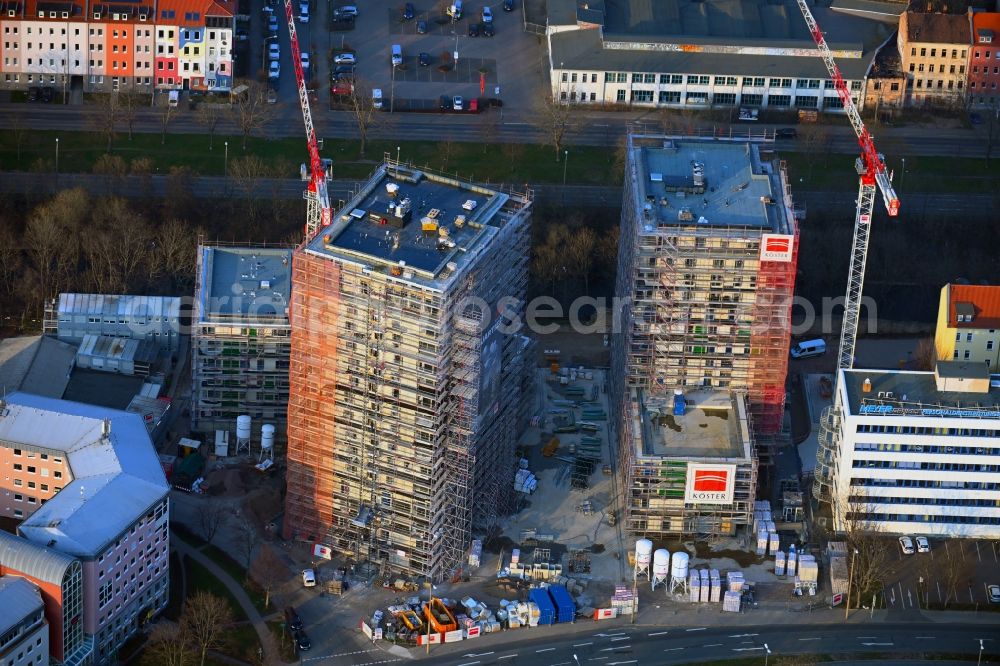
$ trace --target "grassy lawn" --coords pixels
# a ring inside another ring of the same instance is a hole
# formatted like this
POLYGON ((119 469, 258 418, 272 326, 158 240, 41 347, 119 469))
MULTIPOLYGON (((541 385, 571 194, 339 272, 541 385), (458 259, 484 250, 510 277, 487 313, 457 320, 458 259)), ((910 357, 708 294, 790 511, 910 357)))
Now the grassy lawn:
POLYGON ((284 625, 280 622, 268 622, 268 626, 272 633, 275 643, 278 647, 280 657, 286 662, 294 662, 297 658, 297 653, 292 641, 290 634, 284 630, 284 625))
MULTIPOLYGON (((549 146, 515 144, 509 145, 439 142, 369 141, 364 159, 359 157, 358 141, 326 139, 323 154, 334 159, 334 177, 348 179, 365 179, 386 152, 394 156, 398 145, 401 159, 473 180, 496 183, 562 182, 564 162, 556 162, 554 150, 549 146)), ((223 175, 226 161, 224 142, 228 140, 230 162, 245 155, 257 155, 272 165, 279 165, 284 177, 297 177, 298 167, 306 158, 304 141, 298 137, 271 141, 250 137, 245 153, 241 147, 241 137, 215 137, 213 150, 209 149, 210 141, 207 135, 168 134, 164 144, 158 134, 136 134, 131 141, 122 133, 115 140, 112 152, 129 162, 140 157, 150 158, 155 172, 166 173, 173 166, 186 166, 200 175, 223 175)), ((55 164, 55 138, 59 138, 59 172, 91 172, 95 161, 107 151, 106 140, 99 134, 90 132, 42 131, 23 132, 20 161, 14 131, 0 132, 0 170, 30 170, 41 159, 50 170, 55 164)), ((597 147, 570 147, 566 181, 574 183, 608 184, 612 178, 613 150, 597 147)))
MULTIPOLYGON (((907 192, 991 193, 1000 189, 1000 149, 995 158, 987 169, 984 159, 922 156, 910 156, 905 159, 905 175, 902 157, 890 157, 886 166, 894 172, 893 183, 901 196, 907 192)), ((854 156, 845 154, 819 155, 812 156, 801 153, 781 153, 781 158, 786 160, 793 191, 797 188, 807 190, 843 190, 846 183, 856 182, 857 176, 854 166, 854 156)))
POLYGON ((189 596, 197 591, 205 591, 227 600, 233 613, 234 621, 240 622, 248 619, 235 597, 231 594, 226 586, 213 575, 202 565, 190 558, 185 558, 187 582, 187 590, 189 596))
POLYGON ((228 573, 237 583, 241 584, 254 605, 262 615, 267 615, 270 611, 264 606, 265 597, 263 591, 252 581, 247 580, 246 571, 241 564, 232 559, 229 554, 213 545, 208 544, 199 549, 209 558, 228 573))

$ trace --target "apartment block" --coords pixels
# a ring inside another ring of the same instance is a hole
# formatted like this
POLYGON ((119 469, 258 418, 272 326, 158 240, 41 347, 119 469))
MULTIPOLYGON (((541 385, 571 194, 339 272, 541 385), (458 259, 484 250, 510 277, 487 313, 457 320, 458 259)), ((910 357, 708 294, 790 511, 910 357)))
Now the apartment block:
POLYGON ((475 529, 487 527, 512 508, 516 442, 525 378, 525 343, 517 325, 523 321, 531 206, 530 195, 494 190, 387 160, 334 217, 334 222, 296 251, 292 263, 290 393, 288 409, 288 461, 284 537, 321 542, 339 552, 386 570, 441 579, 455 574, 462 566, 475 529))
POLYGON ((947 284, 941 290, 935 334, 935 347, 938 360, 952 360, 984 363, 990 372, 1000 372, 1000 286, 947 284))
POLYGON ((732 535, 752 522, 758 468, 750 418, 744 395, 716 390, 698 390, 667 395, 638 388, 629 388, 625 400, 625 417, 619 443, 619 467, 626 481, 622 484, 620 505, 625 509, 625 527, 629 532, 662 539, 687 535, 706 537, 732 535))
POLYGON ((815 484, 825 486, 819 492, 830 496, 835 529, 844 529, 846 524, 862 525, 886 534, 919 534, 990 539, 1000 538, 1000 483, 996 482, 1000 466, 1000 391, 998 378, 990 375, 985 364, 956 361, 938 361, 933 372, 841 370, 833 405, 830 442, 821 442, 815 484))
POLYGON ((205 91, 228 91, 233 81, 232 44, 235 22, 235 0, 71 0, 52 2, 41 0, 4 0, 0 5, 0 32, 3 36, 3 52, 0 64, 0 84, 7 89, 25 89, 31 86, 55 86, 65 93, 72 89, 80 89, 87 92, 129 90, 148 93, 155 89, 185 89, 205 91))
POLYGON ((942 11, 934 11, 933 4, 929 4, 925 10, 917 3, 900 16, 897 44, 906 80, 906 105, 917 106, 926 104, 955 105, 964 103, 966 92, 967 68, 969 64, 970 34, 970 18, 967 13, 949 14, 942 11))
POLYGON ((83 569, 79 559, 4 531, 0 531, 0 574, 5 578, 22 578, 37 587, 44 605, 44 613, 48 636, 48 654, 51 658, 51 663, 61 666, 85 666, 93 663, 93 636, 84 632, 83 619, 83 569))
POLYGON ((1000 82, 1000 13, 992 12, 975 12, 971 14, 973 43, 970 49, 968 84, 968 97, 970 106, 995 109, 1000 107, 1000 91, 997 86, 1000 82))
POLYGON ((0 613, 0 662, 8 666, 42 666, 49 663, 49 629, 44 614, 44 606, 39 589, 26 579, 15 576, 0 576, 0 603, 3 609, 0 613))
POLYGON ((746 393, 762 464, 769 462, 770 439, 782 432, 791 312, 797 261, 798 229, 784 165, 763 159, 759 143, 634 134, 629 137, 616 295, 628 302, 612 347, 613 395, 625 396, 625 387, 641 388, 653 393, 711 389, 746 393))
MULTIPOLYGON (((78 613, 71 622, 79 625, 93 647, 94 664, 113 663, 118 649, 146 620, 166 606, 168 590, 168 486, 141 415, 21 393, 15 393, 0 401, 0 446, 8 471, 0 485, 7 517, 23 520, 17 525, 18 538, 78 560, 82 571, 82 618, 78 613)), ((16 565, 3 562, 5 569, 16 565)))
POLYGON ((276 248, 201 245, 199 249, 192 332, 192 431, 212 434, 216 430, 234 431, 237 416, 247 415, 275 426, 280 440, 284 440, 289 389, 288 371, 290 346, 289 301, 291 290, 292 250, 276 248))

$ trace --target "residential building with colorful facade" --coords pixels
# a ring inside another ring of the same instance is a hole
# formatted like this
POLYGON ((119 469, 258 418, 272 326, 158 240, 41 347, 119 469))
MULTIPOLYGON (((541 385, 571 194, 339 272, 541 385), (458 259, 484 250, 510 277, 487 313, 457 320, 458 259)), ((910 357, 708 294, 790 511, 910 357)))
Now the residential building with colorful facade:
POLYGON ((77 88, 87 92, 134 90, 138 92, 149 92, 155 89, 186 89, 204 91, 229 91, 233 78, 232 47, 235 16, 235 0, 118 0, 112 3, 93 0, 72 0, 57 2, 42 0, 0 0, 0 33, 3 37, 0 82, 3 89, 26 89, 32 86, 54 86, 64 93, 77 88))
POLYGON ((968 93, 970 106, 996 108, 1000 105, 1000 50, 1000 13, 990 12, 976 12, 971 15, 973 44, 970 51, 968 93))
POLYGON ((976 362, 985 363, 991 373, 1000 372, 1000 286, 947 284, 941 290, 935 337, 935 347, 938 360, 976 362))

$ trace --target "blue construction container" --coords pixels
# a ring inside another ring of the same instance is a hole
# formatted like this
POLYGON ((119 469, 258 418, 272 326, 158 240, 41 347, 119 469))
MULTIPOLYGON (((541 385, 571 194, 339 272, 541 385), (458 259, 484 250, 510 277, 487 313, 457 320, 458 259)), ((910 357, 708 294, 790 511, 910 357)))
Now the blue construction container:
POLYGON ((548 592, 544 589, 537 588, 529 591, 529 601, 533 602, 539 607, 539 625, 548 625, 556 623, 556 608, 548 592))
POLYGON ((571 596, 565 586, 561 585, 554 585, 547 589, 553 601, 556 608, 556 623, 572 622, 574 619, 576 608, 571 596))

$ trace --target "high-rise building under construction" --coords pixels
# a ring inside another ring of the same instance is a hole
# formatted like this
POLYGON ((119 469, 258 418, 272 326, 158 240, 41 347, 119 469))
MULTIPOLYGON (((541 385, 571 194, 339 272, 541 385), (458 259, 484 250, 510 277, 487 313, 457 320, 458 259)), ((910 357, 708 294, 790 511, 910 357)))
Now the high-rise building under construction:
MULTIPOLYGON (((663 519, 663 532, 689 532, 692 524, 729 525, 728 533, 748 515, 748 506, 732 506, 727 518, 716 521, 685 515, 697 508, 681 477, 675 489, 646 484, 649 469, 638 464, 645 455, 669 456, 682 450, 697 465, 700 458, 688 443, 680 447, 681 421, 670 427, 672 394, 742 393, 749 407, 748 432, 738 437, 720 428, 725 447, 718 442, 705 449, 705 463, 720 463, 719 451, 741 451, 729 457, 738 486, 746 480, 743 501, 752 503, 757 463, 766 464, 783 429, 786 375, 798 244, 798 231, 783 163, 762 158, 760 142, 632 134, 628 138, 616 295, 627 305, 620 308, 612 348, 612 395, 619 397, 612 424, 618 433, 622 497, 630 527, 643 532, 658 510, 649 508, 662 501, 670 505, 671 520, 663 519), (738 444, 744 436, 755 445, 747 454, 738 444), (638 441, 654 430, 663 441, 638 441)), ((732 419, 740 410, 722 410, 725 399, 687 399, 710 415, 732 419)))
POLYGON ((318 542, 350 557, 401 573, 444 579, 460 569, 475 526, 489 526, 496 515, 511 510, 516 459, 513 451, 524 409, 525 337, 510 332, 507 323, 521 321, 526 288, 531 196, 488 189, 387 160, 319 233, 295 251, 292 263, 290 394, 288 409, 288 465, 284 537, 318 542))

